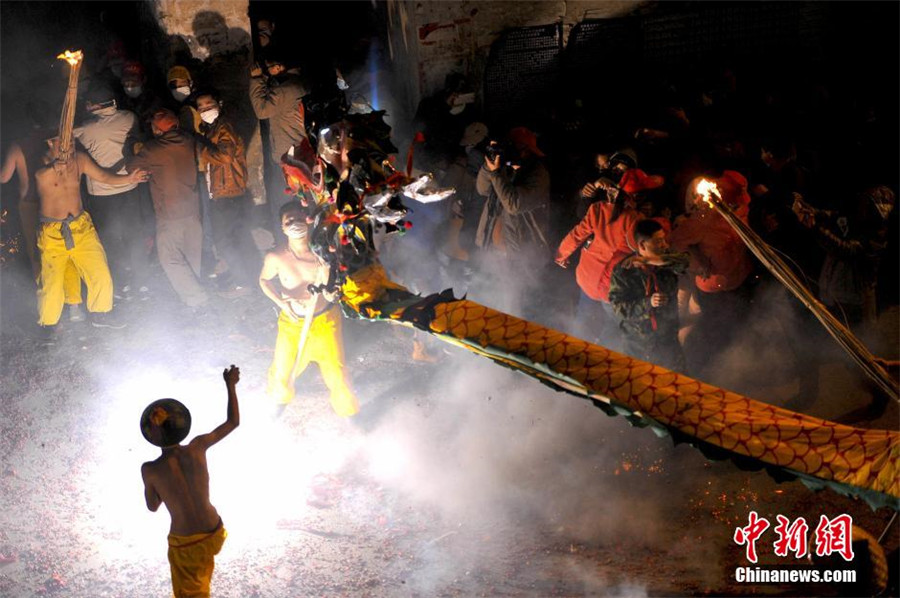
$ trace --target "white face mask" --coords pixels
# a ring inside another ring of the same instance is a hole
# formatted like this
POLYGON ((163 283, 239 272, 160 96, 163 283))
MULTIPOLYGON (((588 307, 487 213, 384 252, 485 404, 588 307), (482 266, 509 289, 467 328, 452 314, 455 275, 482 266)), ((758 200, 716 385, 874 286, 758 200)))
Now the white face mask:
POLYGON ((308 231, 308 227, 301 223, 295 222, 288 227, 284 229, 286 236, 291 239, 302 239, 307 237, 308 231))
POLYGON ((875 206, 879 214, 884 221, 888 219, 893 208, 893 204, 888 202, 879 202, 875 201, 875 206))
POLYGON ((93 115, 100 118, 107 117, 114 115, 118 111, 115 105, 111 106, 91 111, 93 115))
POLYGON ((216 121, 219 116, 219 108, 214 108, 205 111, 199 114, 201 118, 206 124, 211 124, 216 121))
POLYGON ((126 95, 130 98, 136 98, 140 96, 142 92, 142 86, 133 86, 131 87, 124 87, 124 91, 126 95))
POLYGON ((189 86, 182 86, 172 90, 172 94, 175 100, 180 102, 187 98, 190 94, 191 90, 189 86))

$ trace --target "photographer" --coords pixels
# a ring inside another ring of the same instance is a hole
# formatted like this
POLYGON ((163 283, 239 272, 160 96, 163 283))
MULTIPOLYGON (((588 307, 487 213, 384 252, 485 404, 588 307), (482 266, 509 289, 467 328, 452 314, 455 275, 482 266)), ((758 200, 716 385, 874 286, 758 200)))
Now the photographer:
POLYGON ((511 130, 503 146, 493 142, 485 148, 485 158, 476 180, 476 192, 487 198, 480 217, 474 243, 485 252, 480 256, 493 265, 488 267, 492 282, 503 288, 517 289, 516 298, 530 297, 529 305, 519 305, 517 299, 509 298, 510 303, 504 306, 505 310, 524 315, 542 301, 537 297, 546 285, 544 274, 550 255, 548 239, 550 220, 549 204, 550 196, 550 179, 548 171, 542 161, 544 154, 537 146, 536 134, 523 127, 518 127, 511 130))
POLYGON ((586 183, 581 191, 577 208, 577 215, 579 220, 585 216, 591 204, 599 200, 606 200, 610 192, 616 193, 616 189, 621 183, 623 176, 628 170, 637 168, 637 157, 633 150, 626 148, 610 155, 599 153, 595 155, 595 164, 599 172, 599 176, 596 180, 586 183))
POLYGON ((518 127, 511 130, 508 136, 509 145, 504 148, 493 142, 487 149, 484 164, 478 174, 476 182, 477 192, 488 199, 481 214, 476 236, 476 245, 483 249, 492 249, 509 257, 527 254, 547 254, 549 250, 548 237, 550 180, 548 171, 541 160, 545 155, 537 146, 535 133, 523 127, 518 127))
POLYGON ((639 169, 631 168, 621 178, 621 187, 615 185, 607 194, 607 201, 596 201, 589 208, 584 218, 572 228, 559 245, 555 261, 561 268, 568 268, 572 257, 578 252, 578 264, 575 271, 576 281, 581 291, 576 309, 576 328, 581 337, 614 350, 620 350, 622 341, 617 317, 609 301, 610 281, 613 269, 620 261, 632 253, 637 246, 633 237, 634 225, 644 217, 636 209, 636 198, 643 192, 662 187, 663 177, 648 175, 639 169))

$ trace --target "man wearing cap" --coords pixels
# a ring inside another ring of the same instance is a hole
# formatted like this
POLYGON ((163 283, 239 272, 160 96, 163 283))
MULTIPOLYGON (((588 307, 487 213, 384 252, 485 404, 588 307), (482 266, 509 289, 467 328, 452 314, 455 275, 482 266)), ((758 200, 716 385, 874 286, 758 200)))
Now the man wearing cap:
POLYGON ((637 157, 634 151, 629 148, 625 148, 610 155, 599 153, 595 155, 595 164, 599 171, 599 178, 584 185, 581 191, 577 208, 578 218, 583 218, 591 204, 599 200, 606 200, 609 193, 614 192, 620 186, 622 178, 629 169, 637 168, 637 157))
MULTIPOLYGON (((140 212, 140 198, 137 182, 123 185, 108 185, 89 178, 87 182, 88 197, 87 202, 96 227, 108 255, 114 282, 118 288, 144 285, 146 259, 141 232, 143 224, 140 212)), ((125 175, 125 156, 130 156, 137 131, 136 116, 129 111, 119 109, 112 89, 104 85, 98 85, 88 90, 86 107, 92 118, 73 132, 75 137, 99 166, 125 175)))
POLYGON ((228 391, 227 420, 209 433, 197 436, 185 446, 180 444, 190 432, 191 414, 182 403, 173 399, 162 399, 150 404, 144 411, 141 418, 141 432, 147 441, 162 449, 161 455, 154 461, 144 463, 141 468, 147 508, 154 513, 163 503, 169 511, 171 522, 168 538, 168 559, 170 564, 173 592, 176 598, 209 596, 215 555, 219 553, 227 536, 221 517, 209 499, 209 476, 206 453, 208 449, 227 436, 239 426, 240 418, 236 387, 240 377, 240 370, 233 365, 222 373, 228 391))
POLYGON ((176 105, 180 129, 186 133, 199 133, 200 118, 198 113, 189 100, 194 91, 194 82, 188 69, 184 66, 176 65, 169 69, 167 76, 168 86, 176 105))
POLYGON ((545 154, 538 148, 536 134, 522 126, 511 130, 508 136, 511 155, 504 156, 498 155, 492 159, 486 156, 476 180, 476 191, 487 199, 481 214, 476 235, 476 245, 480 248, 500 253, 508 260, 523 265, 514 273, 517 277, 536 272, 549 257, 549 217, 550 183, 549 173, 541 160, 545 154))
POLYGON ((129 168, 143 168, 151 173, 150 190, 156 216, 156 241, 159 260, 171 284, 184 304, 194 309, 207 304, 208 296, 198 280, 201 270, 202 228, 200 218, 200 203, 197 191, 196 147, 194 139, 179 130, 178 119, 172 111, 162 108, 152 116, 151 125, 155 138, 144 144, 138 154, 128 159, 129 168))
POLYGON ((637 248, 633 235, 634 226, 643 217, 635 208, 633 196, 639 192, 660 187, 664 182, 662 177, 647 175, 639 169, 628 169, 622 176, 621 187, 611 183, 607 195, 608 201, 598 201, 590 205, 586 215, 566 236, 558 247, 555 262, 566 269, 573 254, 580 249, 580 256, 576 272, 576 280, 581 291, 576 311, 576 324, 579 333, 614 350, 619 348, 622 340, 617 318, 609 302, 609 287, 613 268, 637 248), (602 322, 602 335, 597 327, 602 322))

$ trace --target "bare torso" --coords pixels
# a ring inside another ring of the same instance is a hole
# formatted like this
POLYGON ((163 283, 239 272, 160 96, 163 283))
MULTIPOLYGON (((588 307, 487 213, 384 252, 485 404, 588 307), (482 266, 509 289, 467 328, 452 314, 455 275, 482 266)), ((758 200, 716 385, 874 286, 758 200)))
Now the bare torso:
MULTIPOLYGON (((309 284, 318 284, 326 281, 328 271, 310 251, 301 252, 295 251, 288 245, 271 252, 267 257, 275 268, 283 297, 289 300, 296 316, 303 317, 305 308, 312 297, 307 288, 309 284)), ((317 312, 325 307, 326 301, 321 294, 316 294, 314 311, 317 312)))
POLYGON ((80 190, 81 169, 77 158, 73 158, 64 164, 53 164, 42 167, 35 172, 35 180, 39 202, 41 216, 56 219, 63 219, 70 215, 78 215, 82 210, 82 200, 80 190))
POLYGON ((179 535, 189 535, 214 531, 220 521, 219 514, 209 501, 209 477, 206 458, 206 449, 193 442, 185 446, 180 445, 166 449, 157 460, 143 464, 142 471, 145 485, 153 489, 169 511, 171 518, 170 532, 179 535))

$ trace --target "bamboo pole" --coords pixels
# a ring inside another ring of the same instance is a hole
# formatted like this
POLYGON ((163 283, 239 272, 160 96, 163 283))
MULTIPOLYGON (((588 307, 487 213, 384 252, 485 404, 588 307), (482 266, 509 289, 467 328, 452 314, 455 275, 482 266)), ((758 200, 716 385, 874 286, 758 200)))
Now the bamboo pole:
POLYGON ((705 191, 698 188, 698 192, 731 226, 751 251, 775 277, 803 303, 823 325, 828 332, 874 382, 895 401, 900 402, 897 384, 875 360, 874 356, 857 337, 838 320, 821 304, 770 246, 763 241, 748 225, 744 223, 724 201, 714 185, 705 185, 705 191))
POLYGON ((74 146, 73 135, 74 119, 77 103, 78 80, 83 57, 83 53, 79 50, 74 52, 68 51, 57 55, 58 59, 64 60, 70 64, 71 68, 69 75, 68 85, 59 124, 59 154, 57 160, 62 163, 66 163, 74 157, 74 146))

